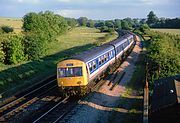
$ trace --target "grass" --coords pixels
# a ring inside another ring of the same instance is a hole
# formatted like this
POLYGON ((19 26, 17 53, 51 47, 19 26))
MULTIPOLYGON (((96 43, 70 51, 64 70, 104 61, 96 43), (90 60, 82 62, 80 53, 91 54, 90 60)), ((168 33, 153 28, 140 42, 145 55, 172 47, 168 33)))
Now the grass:
MULTIPOLYGON (((7 90, 11 90, 9 94, 13 93, 15 91, 20 90, 27 86, 34 84, 34 83, 39 81, 46 77, 51 75, 56 74, 56 64, 60 61, 74 54, 84 51, 93 47, 96 46, 96 42, 102 42, 102 38, 107 36, 108 33, 100 33, 99 30, 90 28, 82 27, 78 27, 63 35, 58 37, 56 41, 49 43, 49 47, 48 54, 47 56, 37 61, 31 61, 25 62, 15 65, 6 65, 0 64, 0 93, 1 93, 7 90)), ((106 42, 117 37, 117 35, 112 35, 104 42, 106 42)))
POLYGON ((164 33, 168 33, 176 35, 180 35, 180 29, 152 29, 150 30, 162 32, 164 33))
POLYGON ((20 18, 8 18, 0 17, 0 26, 4 26, 5 25, 13 27, 15 32, 19 33, 20 31, 21 33, 21 29, 23 22, 22 24, 22 19, 20 18))
MULTIPOLYGON (((65 50, 65 49, 70 48, 77 46, 81 46, 86 44, 88 43, 92 43, 90 44, 94 45, 94 43, 101 42, 102 44, 102 40, 101 39, 106 37, 108 33, 100 33, 100 30, 92 28, 82 27, 78 27, 76 28, 64 35, 58 37, 58 38, 57 42, 52 42, 54 43, 50 44, 50 54, 65 50)), ((117 35, 110 35, 112 36, 105 40, 103 40, 103 43, 110 41, 117 37, 117 35)))

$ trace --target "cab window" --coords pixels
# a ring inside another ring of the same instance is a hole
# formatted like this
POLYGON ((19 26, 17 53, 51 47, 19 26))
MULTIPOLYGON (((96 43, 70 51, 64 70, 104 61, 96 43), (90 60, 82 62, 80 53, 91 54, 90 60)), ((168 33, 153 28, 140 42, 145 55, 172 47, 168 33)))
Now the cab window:
POLYGON ((58 71, 59 77, 71 77, 82 76, 82 67, 72 67, 70 68, 59 68, 58 71))

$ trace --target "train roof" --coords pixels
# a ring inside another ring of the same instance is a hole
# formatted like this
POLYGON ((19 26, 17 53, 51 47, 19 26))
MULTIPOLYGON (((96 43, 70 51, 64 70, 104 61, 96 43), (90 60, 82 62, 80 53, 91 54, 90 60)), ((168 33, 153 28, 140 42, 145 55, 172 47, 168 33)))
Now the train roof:
POLYGON ((82 61, 86 63, 87 62, 93 59, 93 58, 97 57, 105 52, 109 50, 112 50, 113 48, 113 46, 111 45, 105 44, 100 46, 99 46, 83 52, 74 56, 73 56, 69 59, 77 59, 82 61))
POLYGON ((131 34, 127 34, 109 43, 110 44, 115 46, 116 47, 117 47, 126 41, 126 39, 129 39, 134 36, 131 34))
POLYGON ((91 49, 83 52, 79 54, 73 56, 68 59, 75 59, 80 60, 86 63, 87 62, 93 59, 94 58, 99 57, 97 56, 101 55, 105 52, 113 49, 114 47, 111 45, 117 46, 118 44, 118 47, 120 42, 120 44, 122 43, 127 40, 124 40, 128 38, 128 39, 133 35, 129 34, 127 34, 114 40, 110 42, 97 47, 91 49))

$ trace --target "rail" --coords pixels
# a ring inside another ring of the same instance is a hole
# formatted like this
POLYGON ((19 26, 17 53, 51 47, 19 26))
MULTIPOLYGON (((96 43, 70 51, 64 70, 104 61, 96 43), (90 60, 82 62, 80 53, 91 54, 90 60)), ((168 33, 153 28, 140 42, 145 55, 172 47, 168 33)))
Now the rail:
POLYGON ((55 87, 54 82, 56 80, 53 80, 49 82, 40 87, 36 88, 32 91, 29 92, 14 100, 13 101, 6 104, 1 107, 0 108, 0 121, 6 121, 4 120, 8 119, 14 115, 18 112, 19 112, 24 108, 38 100, 38 98, 37 97, 42 95, 48 91, 52 90, 55 87), (33 96, 34 94, 35 96, 35 97, 33 96), (47 91, 42 91, 45 90, 47 91))
MULTIPOLYGON (((39 117, 39 118, 34 121, 33 122, 33 123, 37 123, 41 121, 41 120, 52 112, 54 111, 52 110, 54 110, 63 103, 67 103, 65 102, 70 98, 68 97, 67 97, 58 103, 53 107, 45 113, 39 117)), ((53 122, 55 122, 60 119, 59 117, 53 122)))

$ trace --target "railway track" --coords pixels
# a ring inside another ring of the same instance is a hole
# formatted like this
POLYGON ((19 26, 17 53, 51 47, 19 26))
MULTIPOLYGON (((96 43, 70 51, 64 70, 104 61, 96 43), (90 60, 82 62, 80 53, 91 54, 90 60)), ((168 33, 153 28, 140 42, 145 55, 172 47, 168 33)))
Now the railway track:
POLYGON ((43 85, 39 87, 37 85, 32 89, 27 90, 29 91, 25 91, 28 93, 22 92, 24 93, 17 96, 19 97, 15 97, 13 100, 7 101, 3 101, 5 102, 1 103, 0 108, 0 122, 5 122, 9 120, 18 113, 22 111, 29 106, 39 100, 41 96, 45 94, 51 90, 52 90, 57 87, 56 83, 56 79, 54 79, 50 81, 43 85))
POLYGON ((72 97, 67 97, 58 102, 51 108, 45 112, 45 113, 41 115, 33 121, 31 122, 36 123, 45 123, 47 122, 56 123, 60 121, 74 108, 78 101, 78 98, 72 97))

